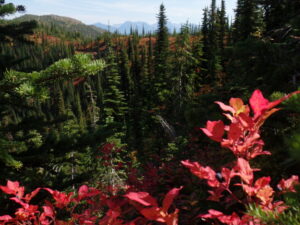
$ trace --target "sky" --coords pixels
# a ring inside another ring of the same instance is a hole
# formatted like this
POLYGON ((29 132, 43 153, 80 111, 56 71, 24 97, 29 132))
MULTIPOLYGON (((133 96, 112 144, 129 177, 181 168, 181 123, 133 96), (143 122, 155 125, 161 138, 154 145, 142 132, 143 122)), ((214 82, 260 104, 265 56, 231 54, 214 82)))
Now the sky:
MULTIPOLYGON (((87 24, 93 24, 99 22, 105 24, 119 24, 128 21, 143 21, 152 24, 157 22, 157 16, 160 4, 163 3, 166 9, 166 14, 169 21, 173 23, 184 23, 188 21, 195 24, 200 24, 202 17, 202 13, 204 8, 210 5, 211 0, 6 0, 6 3, 23 4, 26 8, 26 13, 38 15, 56 14, 57 15, 71 17, 79 20, 87 24)), ((226 0, 226 9, 231 20, 234 14, 233 10, 236 6, 236 0, 226 0)), ((220 4, 221 0, 217 0, 217 3, 220 4)))

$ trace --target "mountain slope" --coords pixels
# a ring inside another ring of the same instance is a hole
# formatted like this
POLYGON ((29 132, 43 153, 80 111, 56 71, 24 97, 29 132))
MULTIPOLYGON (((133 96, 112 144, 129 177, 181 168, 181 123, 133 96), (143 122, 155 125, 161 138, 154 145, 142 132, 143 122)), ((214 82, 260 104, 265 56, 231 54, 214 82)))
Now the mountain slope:
MULTIPOLYGON (((127 21, 121 24, 109 25, 110 26, 101 23, 97 23, 93 24, 95 26, 104 30, 108 30, 111 32, 116 32, 116 31, 122 34, 129 34, 131 30, 131 29, 136 30, 137 30, 139 34, 143 33, 143 31, 146 33, 154 33, 157 29, 157 24, 150 24, 143 22, 139 21, 135 22, 127 21)), ((179 33, 181 25, 180 24, 176 24, 169 22, 168 22, 167 26, 171 34, 175 29, 177 33, 178 31, 179 33)))
POLYGON ((102 29, 92 25, 87 25, 78 20, 72 18, 59 16, 55 15, 46 15, 40 16, 27 14, 20 17, 16 18, 11 21, 16 22, 20 22, 33 20, 37 21, 40 26, 41 30, 46 30, 48 34, 50 34, 54 35, 58 33, 69 33, 69 35, 74 36, 80 36, 86 38, 95 38, 102 34, 102 33, 106 31, 102 29))

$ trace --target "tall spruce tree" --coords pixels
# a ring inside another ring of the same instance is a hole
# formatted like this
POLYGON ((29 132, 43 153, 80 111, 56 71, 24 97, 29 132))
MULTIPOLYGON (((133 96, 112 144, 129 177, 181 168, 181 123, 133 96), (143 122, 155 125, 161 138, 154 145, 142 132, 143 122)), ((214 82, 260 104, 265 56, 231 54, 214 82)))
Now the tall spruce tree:
POLYGON ((208 12, 208 8, 204 8, 203 12, 203 16, 201 30, 202 38, 203 48, 203 52, 204 56, 206 59, 207 60, 203 61, 203 65, 202 66, 203 68, 206 72, 207 75, 208 67, 207 57, 209 49, 209 29, 208 12))
POLYGON ((203 21, 202 25, 203 45, 204 56, 206 60, 203 67, 206 69, 206 77, 204 82, 207 84, 214 85, 218 78, 219 73, 221 69, 219 50, 219 43, 218 36, 219 32, 218 15, 218 11, 216 5, 216 0, 212 0, 210 9, 204 9, 203 21))
MULTIPOLYGON (((224 55, 224 51, 227 32, 227 22, 226 13, 225 4, 225 0, 222 0, 221 3, 221 8, 218 12, 219 29, 218 40, 220 52, 222 59, 223 59, 224 55)), ((223 62, 223 60, 221 61, 223 62)))
POLYGON ((168 85, 169 73, 169 38, 167 24, 167 19, 165 11, 165 8, 163 4, 160 5, 160 10, 158 16, 158 25, 156 41, 154 52, 154 63, 155 71, 154 69, 155 77, 154 75, 155 89, 157 99, 156 99, 160 104, 165 102, 168 97, 169 93, 168 91, 169 89, 168 85))

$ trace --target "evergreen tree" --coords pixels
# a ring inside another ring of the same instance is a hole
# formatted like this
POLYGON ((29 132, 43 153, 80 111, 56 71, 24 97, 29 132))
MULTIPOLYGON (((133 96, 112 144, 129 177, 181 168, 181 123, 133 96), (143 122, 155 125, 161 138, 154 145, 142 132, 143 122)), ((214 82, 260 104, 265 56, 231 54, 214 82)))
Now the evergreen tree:
POLYGON ((85 126, 85 121, 81 105, 80 95, 77 92, 75 99, 75 109, 76 115, 78 122, 79 125, 81 130, 83 130, 84 129, 86 125, 85 126))
POLYGON ((111 46, 109 44, 108 49, 108 54, 106 58, 107 68, 106 66, 105 75, 104 102, 103 103, 103 116, 102 116, 104 124, 107 130, 111 134, 107 137, 107 141, 118 142, 124 138, 126 130, 125 118, 125 114, 127 110, 127 105, 125 101, 125 97, 123 92, 121 90, 121 78, 119 72, 115 54, 111 46))
POLYGON ((224 55, 224 51, 226 38, 227 32, 227 22, 226 13, 225 4, 225 0, 222 0, 221 5, 221 9, 218 14, 219 26, 219 33, 218 38, 220 53, 223 60, 224 55))
POLYGON ((127 102, 129 102, 132 96, 133 92, 133 81, 130 72, 129 60, 128 55, 126 51, 124 45, 121 50, 119 63, 120 67, 121 83, 121 88, 123 92, 127 102))
POLYGON ((250 37, 260 37, 262 34, 264 28, 263 19, 262 9, 260 7, 258 3, 258 0, 238 0, 237 5, 234 26, 234 41, 240 41, 245 40, 250 37))
POLYGON ((297 0, 293 1, 283 0, 261 0, 260 3, 263 7, 264 11, 264 20, 266 24, 266 32, 285 26, 293 20, 294 20, 298 17, 299 19, 300 9, 300 2, 297 0))
POLYGON ((148 55, 147 62, 147 66, 149 71, 149 75, 152 79, 154 76, 154 69, 153 52, 153 39, 151 34, 149 34, 148 39, 148 49, 147 53, 148 55))
POLYGON ((77 55, 70 59, 60 60, 46 69, 38 72, 26 73, 14 71, 9 71, 4 74, 4 78, 0 82, 0 97, 2 104, 0 113, 3 120, 0 124, 0 147, 1 151, 0 158, 7 166, 19 167, 22 166, 21 161, 17 161, 13 158, 23 152, 26 152, 32 149, 26 136, 19 134, 25 134, 31 130, 35 130, 35 136, 39 137, 39 133, 44 130, 47 123, 43 121, 44 117, 39 117, 40 112, 34 106, 48 101, 47 113, 49 116, 51 123, 53 123, 51 116, 55 115, 56 123, 61 131, 64 126, 60 124, 66 120, 58 117, 66 115, 70 107, 65 102, 60 85, 53 89, 53 84, 58 83, 63 80, 72 80, 79 77, 77 75, 84 76, 94 75, 104 68, 104 62, 100 60, 92 60, 91 56, 83 55, 77 55), (5 126, 10 126, 14 132, 7 132, 5 126), (14 112, 18 112, 16 117, 14 112), (54 95, 49 94, 54 92, 54 95))
POLYGON ((61 87, 58 83, 55 88, 57 92, 56 100, 56 104, 55 104, 57 107, 57 116, 61 116, 65 115, 66 111, 65 102, 64 97, 62 92, 61 87))
POLYGON ((0 3, 0 54, 0 69, 0 79, 1 79, 5 70, 22 61, 23 59, 18 58, 14 58, 14 56, 2 53, 1 43, 5 43, 9 42, 12 46, 16 42, 29 43, 25 36, 33 33, 33 29, 37 26, 36 22, 32 21, 31 22, 13 23, 7 23, 4 19, 7 15, 12 15, 17 12, 25 12, 25 7, 21 5, 15 5, 12 3, 5 3, 5 0, 1 0, 0 3))
POLYGON ((203 48, 203 53, 206 59, 203 63, 203 69, 206 70, 206 75, 208 70, 207 54, 208 56, 209 46, 209 29, 208 12, 208 8, 205 8, 203 11, 203 17, 201 29, 202 38, 203 48))
POLYGON ((157 98, 157 100, 161 103, 165 102, 168 97, 169 93, 168 81, 169 77, 169 41, 168 36, 167 19, 165 13, 165 8, 163 4, 160 5, 160 10, 158 16, 158 27, 155 47, 154 51, 155 81, 155 90, 157 98))
POLYGON ((210 10, 206 9, 204 11, 203 21, 202 25, 203 45, 204 56, 207 61, 204 63, 204 67, 207 71, 206 73, 206 77, 204 82, 207 84, 214 84, 218 80, 219 72, 221 71, 219 44, 218 36, 219 32, 218 16, 217 12, 216 1, 212 0, 210 10))
POLYGON ((177 107, 176 111, 179 112, 184 102, 190 98, 195 90, 195 86, 194 82, 196 77, 194 67, 196 63, 196 59, 193 56, 192 49, 190 43, 190 29, 188 23, 187 23, 181 27, 180 33, 177 38, 176 45, 175 59, 174 66, 174 74, 176 74, 173 79, 175 84, 173 86, 175 90, 174 95, 174 103, 177 107))

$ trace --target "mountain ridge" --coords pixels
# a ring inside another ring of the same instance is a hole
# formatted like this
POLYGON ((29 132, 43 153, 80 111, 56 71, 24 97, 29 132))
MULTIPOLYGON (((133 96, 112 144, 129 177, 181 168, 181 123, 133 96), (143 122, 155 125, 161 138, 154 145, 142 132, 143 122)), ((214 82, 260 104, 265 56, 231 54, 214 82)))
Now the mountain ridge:
MULTIPOLYGON (((137 30, 139 34, 146 33, 154 33, 157 29, 157 24, 151 24, 141 21, 124 21, 126 22, 120 24, 106 25, 100 22, 92 24, 93 25, 102 29, 105 30, 112 32, 117 32, 123 34, 129 34, 133 28, 134 31, 135 30, 137 30)), ((174 30, 177 32, 179 32, 182 25, 183 24, 179 24, 168 22, 167 25, 169 32, 173 32, 174 30)))
POLYGON ((79 20, 69 17, 61 16, 52 14, 46 15, 40 15, 26 14, 24 15, 13 19, 12 22, 21 22, 33 20, 37 21, 38 24, 42 26, 47 28, 50 31, 54 29, 58 30, 62 32, 73 33, 77 33, 86 38, 96 38, 100 35, 106 31, 102 29, 92 25, 87 25, 82 22, 79 20))

